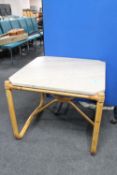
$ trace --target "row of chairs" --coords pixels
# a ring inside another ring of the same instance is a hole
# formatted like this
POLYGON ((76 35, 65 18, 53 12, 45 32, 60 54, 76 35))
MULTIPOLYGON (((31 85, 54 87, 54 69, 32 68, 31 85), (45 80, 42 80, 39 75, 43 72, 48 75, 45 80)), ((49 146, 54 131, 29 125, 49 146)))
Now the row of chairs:
POLYGON ((13 58, 12 49, 18 47, 19 47, 20 51, 21 54, 21 46, 24 44, 26 44, 28 48, 29 51, 29 42, 32 41, 36 41, 37 39, 41 39, 43 37, 43 33, 39 32, 38 25, 36 19, 37 18, 25 18, 21 17, 23 18, 19 18, 12 20, 4 20, 0 21, 0 35, 3 34, 7 33, 9 30, 19 28, 17 29, 22 28, 28 33, 28 38, 25 40, 12 43, 0 46, 1 49, 8 49, 10 51, 11 59, 12 64, 13 62, 13 58))

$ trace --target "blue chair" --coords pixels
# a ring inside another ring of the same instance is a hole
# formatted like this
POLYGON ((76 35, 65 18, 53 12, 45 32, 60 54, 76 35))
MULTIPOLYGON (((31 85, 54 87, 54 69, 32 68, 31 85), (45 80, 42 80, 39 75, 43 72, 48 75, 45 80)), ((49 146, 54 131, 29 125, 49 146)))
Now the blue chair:
POLYGON ((2 31, 4 32, 2 33, 6 33, 12 29, 10 22, 7 20, 2 20, 0 23, 2 31))
POLYGON ((25 31, 26 32, 28 33, 28 28, 26 22, 24 18, 18 18, 17 20, 21 29, 22 27, 25 31))
POLYGON ((39 32, 38 26, 36 18, 32 17, 34 18, 30 18, 32 22, 33 26, 34 32, 39 32))
POLYGON ((21 45, 25 44, 26 43, 25 39, 24 41, 20 41, 8 44, 0 46, 0 48, 4 50, 7 49, 9 50, 11 57, 11 62, 13 65, 13 55, 12 50, 17 47, 19 47, 20 54, 21 56, 21 45))
MULTIPOLYGON (((12 64, 13 62, 13 55, 12 50, 17 47, 19 47, 20 53, 21 55, 21 45, 25 44, 26 42, 27 44, 27 40, 23 40, 25 41, 20 41, 8 44, 0 46, 0 48, 4 50, 4 49, 8 49, 10 51, 11 59, 12 64)), ((12 27, 9 21, 5 20, 3 21, 1 21, 0 24, 1 28, 0 29, 0 34, 7 33, 10 29, 11 31, 12 27)), ((12 24, 14 25, 14 21, 12 24)))
POLYGON ((0 35, 4 34, 3 33, 1 27, 0 28, 0 35))
POLYGON ((29 36, 29 40, 35 40, 39 38, 40 38, 40 34, 38 30, 38 32, 34 30, 33 24, 31 18, 25 18, 26 23, 27 25, 29 36))
MULTIPOLYGON (((19 18, 18 21, 20 25, 20 27, 24 29, 29 35, 27 41, 28 42, 32 41, 36 41, 37 39, 41 37, 40 33, 34 33, 33 26, 30 21, 32 21, 28 19, 30 18, 19 18)), ((29 44, 28 46, 28 51, 29 49, 29 44)))
POLYGON ((10 20, 11 27, 14 29, 18 29, 21 28, 19 23, 16 19, 14 20, 10 20))
POLYGON ((28 41, 34 40, 38 38, 40 38, 40 34, 39 33, 37 34, 38 33, 35 34, 33 29, 32 28, 31 24, 30 23, 27 19, 28 23, 26 23, 26 18, 19 18, 18 20, 22 29, 23 27, 25 31, 29 34, 28 41), (30 25, 31 26, 31 30, 30 27, 30 25), (31 34, 31 32, 32 32, 32 33, 31 34))
MULTIPOLYGON (((33 31, 33 27, 31 26, 30 21, 27 20, 27 17, 26 19, 24 18, 17 18, 19 19, 10 21, 12 27, 15 28, 23 28, 25 31, 26 32, 30 35, 33 31)), ((34 40, 35 37, 32 35, 28 37, 26 41, 27 42, 28 50, 29 52, 29 46, 28 41, 34 40)))
POLYGON ((17 47, 19 47, 20 51, 20 55, 21 53, 21 45, 25 44, 26 43, 29 51, 29 44, 28 42, 33 40, 37 40, 35 39, 40 38, 40 34, 38 33, 34 33, 34 30, 31 19, 30 18, 24 19, 26 18, 20 18, 18 19, 9 21, 7 20, 1 21, 0 24, 2 30, 0 31, 1 35, 3 30, 3 33, 7 33, 10 30, 14 28, 23 28, 29 35, 27 39, 26 40, 12 43, 1 46, 0 47, 2 49, 7 49, 10 51, 11 59, 12 64, 13 62, 13 55, 12 50, 17 47))
POLYGON ((31 19, 32 18, 24 18, 27 26, 29 35, 33 34, 34 32, 33 25, 31 19))
POLYGON ((39 32, 37 21, 36 18, 32 17, 33 18, 30 18, 32 22, 33 26, 34 32, 40 33, 41 37, 43 36, 43 32, 41 32, 43 31, 39 32))

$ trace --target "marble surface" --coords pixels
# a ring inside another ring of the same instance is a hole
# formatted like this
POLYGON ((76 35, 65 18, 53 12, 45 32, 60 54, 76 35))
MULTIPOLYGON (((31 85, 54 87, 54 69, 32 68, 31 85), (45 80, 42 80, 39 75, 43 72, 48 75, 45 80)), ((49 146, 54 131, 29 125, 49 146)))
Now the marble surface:
POLYGON ((105 62, 100 61, 96 60, 85 59, 81 59, 58 57, 53 57, 43 56, 35 59, 17 72, 9 78, 10 82, 14 85, 22 86, 27 87, 39 88, 51 90, 64 91, 68 92, 84 94, 89 95, 93 95, 97 93, 105 91, 105 79, 106 67, 105 62))

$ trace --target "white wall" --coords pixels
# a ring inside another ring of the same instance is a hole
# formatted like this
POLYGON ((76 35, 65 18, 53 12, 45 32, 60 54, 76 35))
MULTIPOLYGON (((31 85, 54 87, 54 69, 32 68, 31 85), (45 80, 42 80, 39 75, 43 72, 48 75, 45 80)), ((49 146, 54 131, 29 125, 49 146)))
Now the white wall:
POLYGON ((39 10, 42 6, 41 0, 30 0, 30 6, 36 6, 38 11, 39 11, 39 10))
POLYGON ((22 9, 29 8, 30 8, 30 4, 29 0, 0 0, 0 4, 10 4, 11 5, 12 13, 12 14, 18 16, 22 16, 22 9))

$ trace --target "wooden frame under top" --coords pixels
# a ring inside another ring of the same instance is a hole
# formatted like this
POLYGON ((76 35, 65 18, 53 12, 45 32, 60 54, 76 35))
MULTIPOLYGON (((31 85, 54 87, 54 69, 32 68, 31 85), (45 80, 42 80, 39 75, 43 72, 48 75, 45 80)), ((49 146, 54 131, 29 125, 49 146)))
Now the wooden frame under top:
POLYGON ((97 150, 97 147, 99 135, 101 121, 103 108, 104 103, 105 95, 102 91, 102 93, 99 93, 93 96, 89 95, 84 95, 76 93, 67 92, 57 91, 44 89, 25 87, 13 85, 12 84, 10 81, 5 81, 5 85, 6 93, 8 104, 9 109, 10 117, 11 122, 14 136, 18 139, 22 139, 30 125, 35 118, 37 114, 43 111, 51 105, 57 102, 66 102, 68 103, 88 121, 93 127, 93 133, 92 137, 91 148, 90 150, 91 154, 95 154, 97 150), (12 92, 14 90, 19 90, 36 92, 40 93, 40 102, 36 109, 34 110, 27 120, 23 127, 21 131, 19 132, 16 115, 14 106, 14 102, 12 92), (95 101, 96 101, 96 112, 94 121, 89 118, 73 101, 74 98, 78 98, 89 99, 95 101), (50 94, 54 96, 54 99, 47 103, 45 103, 45 96, 46 94, 50 94))

